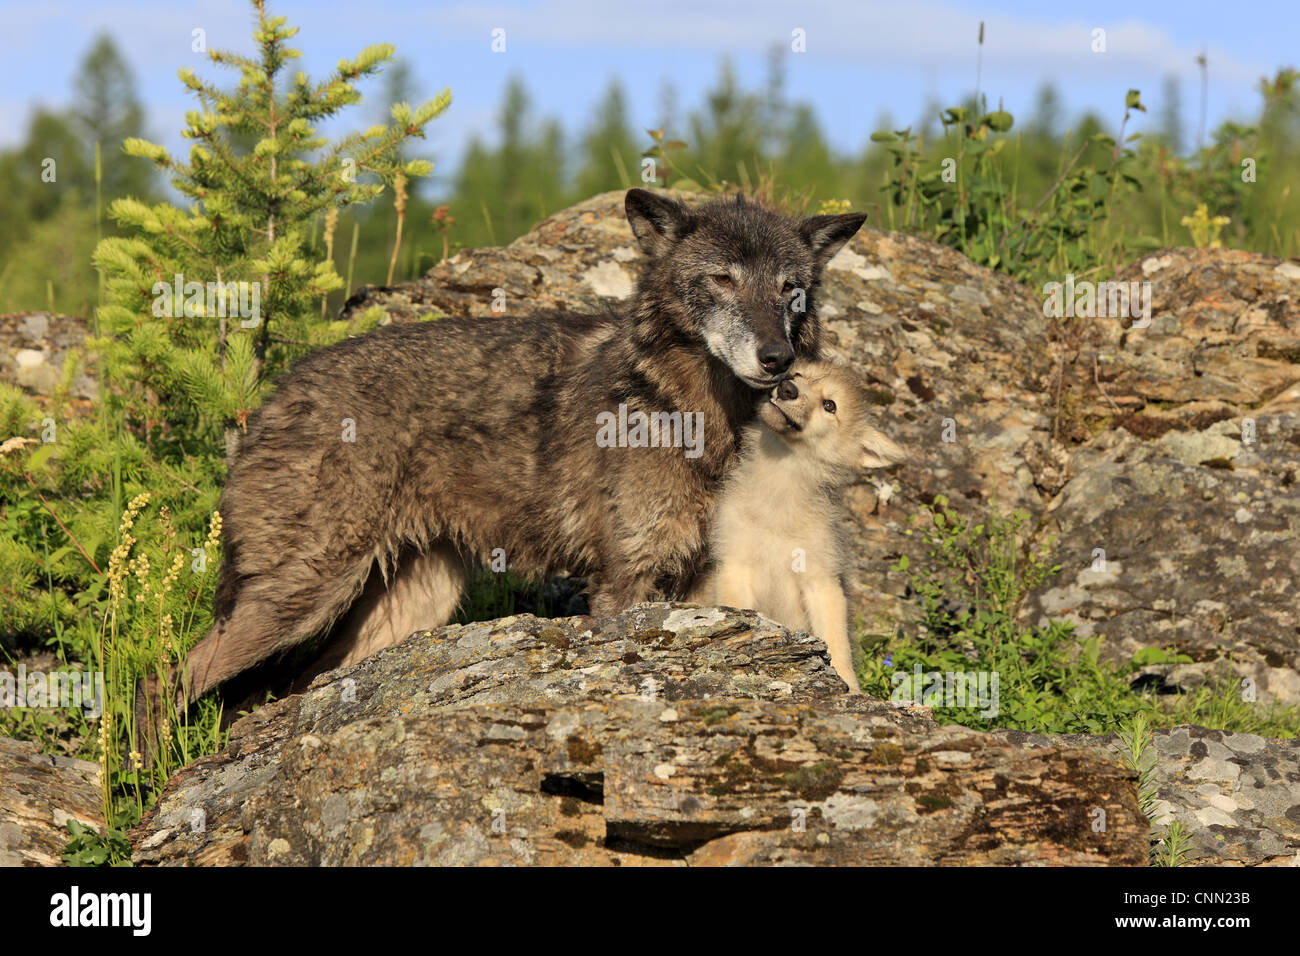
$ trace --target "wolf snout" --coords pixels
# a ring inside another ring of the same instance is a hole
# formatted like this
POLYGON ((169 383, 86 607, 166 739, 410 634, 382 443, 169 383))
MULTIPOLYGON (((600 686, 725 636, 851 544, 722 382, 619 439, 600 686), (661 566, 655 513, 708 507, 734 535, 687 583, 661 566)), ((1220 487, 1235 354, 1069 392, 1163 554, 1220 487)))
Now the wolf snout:
POLYGON ((789 401, 797 398, 799 394, 798 389, 793 380, 794 379, 786 378, 777 386, 777 394, 779 398, 789 401))
POLYGON ((770 374, 777 375, 784 374, 793 363, 795 355, 793 348, 789 342, 781 341, 766 344, 759 348, 757 355, 760 363, 764 370, 770 374))

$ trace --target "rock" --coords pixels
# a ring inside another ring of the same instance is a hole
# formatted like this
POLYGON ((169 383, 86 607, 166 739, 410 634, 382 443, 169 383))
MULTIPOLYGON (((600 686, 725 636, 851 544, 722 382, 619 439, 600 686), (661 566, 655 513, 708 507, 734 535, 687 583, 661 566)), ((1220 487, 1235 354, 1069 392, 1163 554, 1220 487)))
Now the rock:
POLYGON ((83 364, 72 384, 69 401, 64 404, 64 413, 73 417, 91 412, 91 400, 97 397, 98 386, 94 377, 84 366, 87 323, 83 318, 43 313, 0 314, 0 382, 16 385, 32 396, 43 409, 49 407, 51 397, 61 381, 64 362, 70 352, 75 350, 82 358, 83 364))
MULTIPOLYGON (((1164 249, 1143 259, 1115 278, 1122 283, 1149 282, 1151 287, 1151 325, 1146 328, 1125 328, 1128 323, 1113 319, 1087 320, 1089 340, 1097 347, 1106 388, 1113 393, 1137 395, 1148 402, 1223 402, 1240 408, 1261 406, 1300 380, 1300 277, 1293 264, 1238 249, 1164 249), (1159 269, 1147 269, 1152 262, 1160 263, 1159 269)), ((1176 410, 1161 409, 1161 415, 1178 418, 1176 410)))
MULTIPOLYGON (((1186 855, 1188 865, 1300 866, 1300 740, 1269 740, 1255 735, 1230 733, 1191 726, 1152 731, 1153 773, 1157 801, 1152 820, 1155 835, 1163 839, 1173 822, 1181 822, 1191 836, 1186 855)), ((1116 736, 1101 738, 1078 735, 1047 736, 1004 731, 1000 736, 1020 745, 1051 746, 1118 747, 1116 736)))
POLYGON ((103 831, 100 768, 98 764, 66 757, 38 753, 36 743, 0 738, 0 866, 60 866, 62 851, 68 840, 67 822, 70 818, 103 831))
POLYGON ((957 726, 939 727, 923 712, 845 693, 821 642, 746 612, 646 603, 606 621, 522 617, 421 633, 351 668, 320 676, 307 693, 272 703, 235 724, 227 749, 179 770, 131 836, 136 864, 322 865, 1000 864, 1140 864, 1146 860, 1149 833, 1138 809, 1134 774, 1103 750, 1040 741, 1031 747, 957 726), (1106 828, 1093 829, 1097 808, 1105 810, 1106 828))
POLYGON ((1093 436, 1069 450, 1071 479, 1047 507, 1037 542, 1055 539, 1054 554, 1064 570, 1029 597, 1021 611, 1027 624, 1059 617, 1076 622, 1080 636, 1098 635, 1109 658, 1124 661, 1142 647, 1168 646, 1195 659, 1193 664, 1163 668, 1166 685, 1191 689, 1217 674, 1252 680, 1260 703, 1300 701, 1300 428, 1300 272, 1275 258, 1222 249, 1167 249, 1141 260, 1118 279, 1151 282, 1152 322, 1146 329, 1128 328, 1118 320, 1089 320, 1081 326, 1069 380, 1093 436))
POLYGON ((23 318, 21 329, 22 334, 32 342, 41 342, 48 333, 50 322, 48 314, 40 313, 34 313, 23 318))
MULTIPOLYGON (((1064 569, 1030 595, 1021 609, 1024 622, 1041 624, 1054 617, 1074 621, 1078 636, 1103 635, 1105 653, 1113 660, 1126 660, 1145 646, 1171 647, 1193 658, 1170 683, 1189 688, 1203 683, 1213 671, 1253 679, 1260 703, 1300 701, 1300 499, 1288 477, 1300 460, 1300 416, 1261 419, 1254 446, 1236 445, 1228 467, 1198 466, 1163 440, 1145 441, 1121 434, 1108 444, 1099 441, 1073 456, 1079 472, 1048 508, 1041 538, 1055 537, 1054 556, 1064 569)), ((1237 426, 1225 422, 1195 435, 1207 441, 1237 426)))

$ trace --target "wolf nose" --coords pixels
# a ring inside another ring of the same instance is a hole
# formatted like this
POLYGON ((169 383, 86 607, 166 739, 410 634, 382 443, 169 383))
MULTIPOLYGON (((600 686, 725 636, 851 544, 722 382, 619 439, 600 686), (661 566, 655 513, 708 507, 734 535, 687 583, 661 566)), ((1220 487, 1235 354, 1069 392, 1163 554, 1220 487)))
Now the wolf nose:
POLYGON ((799 393, 797 387, 792 379, 786 378, 777 386, 777 393, 780 398, 784 400, 792 400, 798 397, 799 393))
POLYGON ((789 343, 783 341, 764 345, 758 351, 758 360, 766 372, 777 375, 782 374, 792 365, 794 358, 794 350, 789 343))

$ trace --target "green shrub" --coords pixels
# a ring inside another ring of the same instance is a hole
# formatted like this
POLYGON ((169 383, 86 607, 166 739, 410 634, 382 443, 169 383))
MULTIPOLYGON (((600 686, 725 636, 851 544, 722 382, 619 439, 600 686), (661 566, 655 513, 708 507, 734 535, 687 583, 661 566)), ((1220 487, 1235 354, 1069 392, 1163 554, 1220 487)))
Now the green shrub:
MULTIPOLYGON (((375 327, 374 311, 342 323, 320 318, 322 298, 343 284, 330 261, 317 258, 307 232, 330 210, 369 203, 395 181, 428 174, 428 161, 402 159, 399 149, 448 106, 449 93, 419 107, 394 105, 390 122, 329 144, 316 135, 312 124, 359 101, 357 81, 375 72, 393 53, 387 44, 368 48, 319 84, 287 70, 299 53, 286 44, 296 31, 254 1, 256 56, 211 51, 211 62, 240 72, 238 88, 225 92, 183 67, 179 75, 200 106, 187 114, 184 134, 193 144, 186 162, 139 138, 126 140, 126 152, 150 159, 193 204, 184 207, 119 198, 109 209, 126 234, 102 239, 93 255, 104 289, 95 335, 87 342, 102 386, 95 416, 70 416, 64 407, 68 382, 43 410, 10 389, 0 389, 0 420, 7 440, 0 456, 0 639, 17 651, 51 648, 61 663, 103 673, 106 695, 103 718, 88 718, 82 710, 7 709, 0 716, 0 732, 28 736, 103 763, 104 807, 110 830, 123 830, 140 817, 171 770, 221 745, 220 706, 213 698, 201 701, 189 714, 170 714, 156 764, 142 768, 133 720, 134 691, 142 674, 166 672, 209 627, 219 548, 220 516, 214 513, 227 455, 274 376, 311 349, 375 327), (247 314, 230 313, 242 290, 224 284, 242 282, 247 314), (179 275, 184 301, 166 301, 179 275)), ((81 836, 80 862, 108 861, 81 836)))

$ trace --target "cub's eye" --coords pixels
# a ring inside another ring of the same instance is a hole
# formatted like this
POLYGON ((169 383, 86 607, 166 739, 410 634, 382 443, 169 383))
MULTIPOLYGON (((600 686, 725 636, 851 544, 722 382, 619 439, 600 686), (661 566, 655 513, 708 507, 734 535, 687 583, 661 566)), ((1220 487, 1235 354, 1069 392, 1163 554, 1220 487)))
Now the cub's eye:
POLYGON ((712 276, 713 281, 718 285, 725 288, 731 288, 734 286, 734 282, 731 276, 727 274, 717 274, 712 276))
POLYGON ((823 401, 822 405, 824 410, 828 413, 834 415, 836 412, 836 405, 834 401, 828 399, 823 401))
POLYGON ((795 287, 793 282, 788 281, 783 284, 782 290, 783 294, 788 294, 794 291, 795 287))

